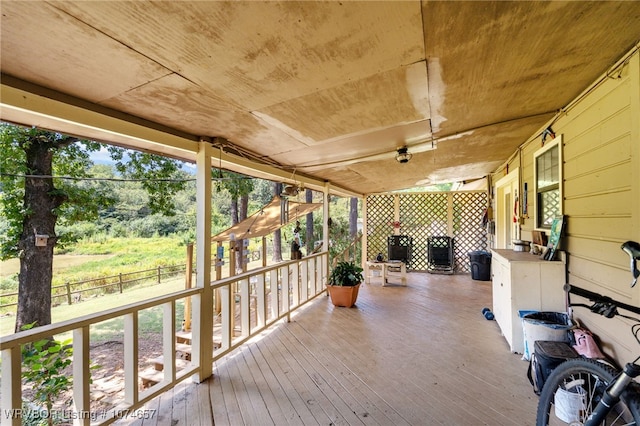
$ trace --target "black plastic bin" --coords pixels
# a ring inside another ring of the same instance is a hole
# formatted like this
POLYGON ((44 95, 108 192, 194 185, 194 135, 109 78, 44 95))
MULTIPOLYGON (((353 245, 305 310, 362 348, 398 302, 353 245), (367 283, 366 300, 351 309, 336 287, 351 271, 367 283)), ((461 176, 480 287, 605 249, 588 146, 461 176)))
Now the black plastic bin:
POLYGON ((491 280, 491 253, 487 251, 482 250, 480 251, 473 251, 468 253, 470 260, 471 269, 471 273, 472 279, 476 280, 487 281, 491 280))

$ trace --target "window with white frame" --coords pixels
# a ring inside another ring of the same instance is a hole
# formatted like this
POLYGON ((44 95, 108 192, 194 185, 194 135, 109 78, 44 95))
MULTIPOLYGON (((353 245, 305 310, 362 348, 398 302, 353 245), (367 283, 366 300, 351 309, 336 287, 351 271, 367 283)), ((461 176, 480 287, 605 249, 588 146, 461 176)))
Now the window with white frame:
POLYGON ((554 218, 562 215, 562 136, 558 136, 548 143, 542 148, 534 153, 535 205, 535 218, 536 228, 546 229, 550 229, 554 218))

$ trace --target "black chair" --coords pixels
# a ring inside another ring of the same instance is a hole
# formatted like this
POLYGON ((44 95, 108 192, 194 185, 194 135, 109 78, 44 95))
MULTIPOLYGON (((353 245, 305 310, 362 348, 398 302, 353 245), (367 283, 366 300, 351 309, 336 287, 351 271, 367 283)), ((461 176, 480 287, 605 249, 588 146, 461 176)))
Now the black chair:
POLYGON ((428 238, 428 272, 453 273, 454 269, 454 242, 453 238, 446 236, 436 236, 428 238))
POLYGON ((404 235, 394 235, 388 237, 388 260, 393 261, 400 261, 404 263, 409 266, 411 262, 412 248, 412 237, 404 235))

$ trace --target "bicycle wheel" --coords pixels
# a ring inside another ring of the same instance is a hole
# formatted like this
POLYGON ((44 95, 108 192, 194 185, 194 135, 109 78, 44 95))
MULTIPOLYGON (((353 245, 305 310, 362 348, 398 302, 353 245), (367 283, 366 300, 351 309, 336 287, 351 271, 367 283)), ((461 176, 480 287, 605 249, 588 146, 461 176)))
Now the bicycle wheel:
MULTIPOLYGON (((586 420, 598 403, 607 387, 618 373, 607 365, 592 359, 573 359, 564 362, 554 370, 545 383, 540 398, 537 411, 537 426, 546 426, 567 425, 576 426, 583 425, 586 420)), ((635 395, 625 392, 620 401, 610 412, 603 425, 640 425, 640 406, 635 395)))

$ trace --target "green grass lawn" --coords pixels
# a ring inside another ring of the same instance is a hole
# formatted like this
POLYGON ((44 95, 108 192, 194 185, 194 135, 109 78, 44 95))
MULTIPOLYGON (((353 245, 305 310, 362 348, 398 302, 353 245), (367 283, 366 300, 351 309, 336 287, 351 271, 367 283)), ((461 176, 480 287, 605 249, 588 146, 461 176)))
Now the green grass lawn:
MULTIPOLYGON (((85 241, 75 246, 64 254, 55 254, 54 259, 53 286, 69 282, 75 282, 123 273, 154 268, 160 266, 181 264, 186 262, 186 247, 183 240, 176 238, 113 238, 108 240, 94 241, 85 241)), ((146 283, 125 290, 123 294, 117 293, 85 299, 81 302, 70 305, 65 304, 52 308, 52 322, 58 322, 117 307, 180 290, 184 288, 184 276, 173 278, 165 278, 161 284, 146 283)), ((14 333, 15 321, 15 307, 3 310, 13 313, 9 316, 5 314, 0 317, 0 336, 14 333)), ((0 262, 0 276, 5 278, 18 273, 19 269, 18 258, 0 262)), ((91 327, 107 330, 112 327, 122 330, 122 318, 119 325, 115 319, 113 323, 91 327)), ((17 278, 15 288, 3 287, 2 293, 17 291, 17 278)), ((141 317, 140 323, 146 327, 146 317, 141 317)))
MULTIPOLYGON (((186 245, 182 239, 175 237, 164 237, 162 238, 114 238, 99 242, 87 241, 78 244, 63 254, 55 254, 53 264, 54 268, 53 285, 79 281, 105 276, 162 266, 186 263, 186 245)), ((11 259, 0 263, 0 277, 5 277, 19 273, 19 259, 11 259)))
MULTIPOLYGON (((142 238, 115 238, 99 242, 85 241, 74 246, 64 254, 54 254, 53 263, 52 288, 63 286, 67 283, 76 283, 88 280, 103 280, 71 286, 73 291, 89 290, 93 287, 117 281, 117 275, 122 273, 125 277, 129 273, 169 266, 186 264, 186 245, 182 239, 165 237, 148 239, 142 238)), ((18 280, 17 275, 20 267, 18 259, 11 259, 0 263, 0 294, 9 294, 18 292, 18 280)), ((0 297, 0 304, 16 303, 16 296, 0 297)), ((15 306, 0 309, 0 316, 9 313, 15 313, 15 306)), ((82 297, 87 297, 89 293, 84 293, 82 297)), ((163 276, 163 281, 170 278, 163 276)), ((61 289, 55 290, 58 295, 61 289)), ((104 290, 98 290, 99 294, 104 290)))
MULTIPOLYGON (((186 262, 186 247, 181 239, 173 238, 157 238, 153 239, 133 238, 120 238, 98 243, 84 243, 67 254, 54 256, 54 283, 80 281, 106 275, 110 276, 133 271, 149 269, 162 265, 173 265, 186 262)), ((80 303, 64 304, 52 308, 52 322, 55 323, 133 303, 184 289, 184 276, 180 275, 174 278, 164 278, 161 284, 146 283, 125 289, 123 293, 112 293, 101 296, 84 298, 80 303)), ((113 340, 115 335, 122 336, 123 318, 117 318, 91 327, 91 342, 113 340)), ((141 311, 139 318, 140 332, 161 332, 162 316, 161 307, 141 311)), ((15 325, 15 307, 6 309, 12 314, 0 316, 0 335, 13 334, 15 325)), ((11 268, 17 267, 9 262, 1 262, 0 269, 3 275, 11 268)), ((176 308, 179 326, 182 319, 182 304, 178 303, 176 308)), ((248 270, 261 267, 261 260, 250 262, 248 270)), ((223 268, 223 277, 228 272, 223 268)), ((5 289, 3 293, 11 292, 5 289)))

